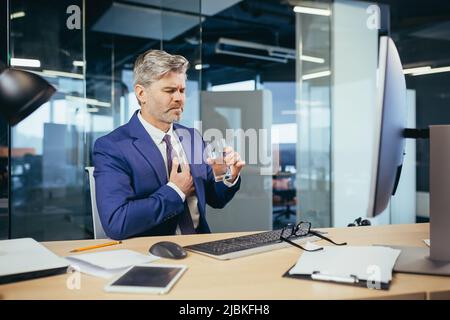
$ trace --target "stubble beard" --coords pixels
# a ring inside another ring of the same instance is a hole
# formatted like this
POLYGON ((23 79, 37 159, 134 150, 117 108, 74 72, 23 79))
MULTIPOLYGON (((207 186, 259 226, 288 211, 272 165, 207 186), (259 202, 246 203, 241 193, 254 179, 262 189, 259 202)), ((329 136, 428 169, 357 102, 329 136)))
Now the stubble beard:
POLYGON ((158 120, 167 124, 171 124, 175 122, 179 122, 180 121, 182 117, 182 113, 178 114, 180 115, 174 114, 170 114, 171 111, 165 113, 157 115, 154 115, 158 120))

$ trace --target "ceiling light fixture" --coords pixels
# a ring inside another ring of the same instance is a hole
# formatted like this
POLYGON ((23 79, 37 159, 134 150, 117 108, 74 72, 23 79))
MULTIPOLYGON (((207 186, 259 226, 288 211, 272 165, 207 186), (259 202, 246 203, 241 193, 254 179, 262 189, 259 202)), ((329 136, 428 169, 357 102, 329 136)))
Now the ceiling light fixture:
POLYGON ((410 74, 416 73, 424 71, 431 70, 431 66, 425 66, 421 67, 409 68, 403 69, 403 72, 405 75, 410 74))
MULTIPOLYGON (((289 59, 294 61, 296 58, 296 52, 294 49, 251 42, 225 38, 220 38, 217 43, 215 49, 215 53, 238 56, 262 60, 283 63, 287 63, 289 59)), ((300 60, 318 63, 324 63, 325 59, 304 55, 300 55, 300 60)))
POLYGON ((24 11, 20 11, 18 12, 17 12, 10 14, 10 20, 11 20, 24 17, 25 16, 25 12, 24 11))
POLYGON ((197 64, 194 66, 195 70, 200 70, 209 68, 211 66, 208 64, 197 64))
POLYGON ((73 66, 78 67, 84 67, 85 63, 84 65, 84 61, 75 61, 77 60, 73 61, 73 66))
POLYGON ((321 58, 315 57, 304 55, 300 55, 300 59, 303 61, 306 61, 316 63, 323 64, 325 61, 325 59, 321 58))
POLYGON ((302 77, 302 80, 309 80, 319 78, 326 77, 331 75, 331 71, 329 70, 325 71, 319 72, 303 75, 302 77))
POLYGON ((18 67, 34 67, 38 68, 41 67, 41 64, 40 60, 34 59, 15 58, 11 58, 10 62, 11 66, 18 67))
POLYGON ((330 16, 331 14, 331 10, 327 9, 323 9, 310 7, 299 6, 295 6, 293 9, 294 12, 299 13, 315 15, 326 16, 330 16))
POLYGON ((423 75, 434 74, 439 73, 450 72, 450 66, 445 67, 433 68, 432 68, 428 70, 421 71, 413 73, 412 75, 415 76, 423 75))

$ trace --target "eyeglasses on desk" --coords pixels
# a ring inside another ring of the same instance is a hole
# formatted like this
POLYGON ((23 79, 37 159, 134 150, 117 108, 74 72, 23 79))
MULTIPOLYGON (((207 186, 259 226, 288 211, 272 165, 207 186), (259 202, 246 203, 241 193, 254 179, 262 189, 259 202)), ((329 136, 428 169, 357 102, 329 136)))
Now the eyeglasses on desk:
POLYGON ((304 237, 310 235, 316 236, 333 244, 339 246, 343 246, 348 244, 346 242, 342 243, 337 243, 330 239, 331 238, 326 237, 320 233, 311 229, 311 223, 302 221, 295 225, 290 223, 281 230, 280 236, 280 240, 288 243, 296 247, 308 252, 314 252, 318 251, 323 250, 323 248, 311 249, 307 249, 300 245, 288 239, 290 238, 299 237, 304 237))

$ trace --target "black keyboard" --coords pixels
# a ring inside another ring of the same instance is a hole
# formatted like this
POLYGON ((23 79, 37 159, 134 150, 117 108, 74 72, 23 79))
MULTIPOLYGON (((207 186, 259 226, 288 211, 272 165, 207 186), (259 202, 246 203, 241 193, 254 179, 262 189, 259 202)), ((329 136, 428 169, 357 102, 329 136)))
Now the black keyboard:
MULTIPOLYGON (((234 258, 271 250, 291 246, 280 239, 281 229, 277 230, 269 231, 249 235, 202 243, 186 246, 183 248, 193 251, 206 254, 219 259, 230 259, 234 258)), ((288 238, 293 242, 302 243, 308 241, 314 241, 311 235, 306 236, 292 237, 288 238)))

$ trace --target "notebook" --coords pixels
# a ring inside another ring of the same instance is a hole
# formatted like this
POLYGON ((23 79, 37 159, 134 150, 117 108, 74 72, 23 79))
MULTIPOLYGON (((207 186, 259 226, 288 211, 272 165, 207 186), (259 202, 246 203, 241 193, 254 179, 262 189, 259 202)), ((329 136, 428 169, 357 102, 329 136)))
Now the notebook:
POLYGON ((392 278, 392 270, 397 259, 400 254, 400 250, 382 246, 326 246, 323 250, 315 252, 303 252, 297 262, 284 276, 295 278, 334 282, 365 287, 377 289, 388 289, 392 278))
POLYGON ((62 258, 58 256, 32 238, 18 238, 20 239, 4 240, 0 241, 0 284, 8 283, 53 275, 66 273, 69 264, 62 258))

